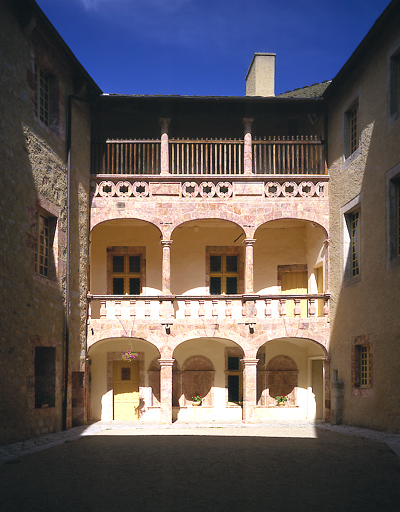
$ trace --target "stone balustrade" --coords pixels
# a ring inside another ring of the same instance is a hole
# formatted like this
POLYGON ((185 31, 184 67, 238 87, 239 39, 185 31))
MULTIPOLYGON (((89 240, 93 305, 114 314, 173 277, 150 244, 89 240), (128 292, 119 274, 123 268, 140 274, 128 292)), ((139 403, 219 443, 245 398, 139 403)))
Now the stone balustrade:
POLYGON ((207 320, 248 321, 255 319, 299 318, 328 317, 329 313, 329 294, 311 294, 307 295, 290 295, 208 296, 125 296, 89 295, 89 319, 101 319, 114 320, 118 318, 156 322, 163 320, 207 320))

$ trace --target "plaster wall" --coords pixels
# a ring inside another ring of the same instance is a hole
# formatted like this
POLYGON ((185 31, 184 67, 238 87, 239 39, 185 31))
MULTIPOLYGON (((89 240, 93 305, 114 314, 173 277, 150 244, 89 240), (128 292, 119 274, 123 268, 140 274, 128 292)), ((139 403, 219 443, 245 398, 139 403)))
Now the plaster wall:
POLYGON ((395 400, 386 400, 387 396, 396 395, 400 382, 398 367, 400 352, 399 338, 400 322, 398 311, 400 296, 400 266, 388 254, 388 205, 387 174, 400 163, 400 120, 392 117, 389 111, 389 69, 390 55, 400 47, 399 15, 396 16, 368 49, 367 53, 348 74, 339 91, 329 104, 330 230, 330 285, 332 294, 331 307, 331 368, 338 371, 338 380, 344 382, 344 399, 343 422, 378 429, 400 431, 400 404, 395 400), (361 269, 360 276, 349 278, 344 273, 347 249, 343 243, 347 235, 344 214, 350 207, 359 205, 361 212, 361 269), (371 348, 372 360, 372 388, 364 390, 355 388, 352 372, 352 351, 356 336, 365 336, 371 348), (344 158, 344 134, 345 112, 354 102, 358 100, 360 132, 359 148, 351 157, 344 158))

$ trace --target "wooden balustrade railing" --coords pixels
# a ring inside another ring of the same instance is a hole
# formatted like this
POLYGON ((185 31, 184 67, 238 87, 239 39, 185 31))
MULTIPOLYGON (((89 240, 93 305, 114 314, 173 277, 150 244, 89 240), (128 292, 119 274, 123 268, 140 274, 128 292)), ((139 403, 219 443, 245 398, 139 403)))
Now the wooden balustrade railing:
POLYGON ((160 173, 160 164, 161 144, 160 140, 109 140, 105 143, 92 143, 91 168, 91 174, 144 174, 148 175, 160 173))
POLYGON ((89 312, 89 319, 131 319, 159 321, 163 319, 175 319, 180 320, 187 319, 210 319, 214 318, 238 321, 256 319, 295 318, 309 317, 307 318, 327 317, 329 313, 329 294, 324 294, 307 295, 268 295, 258 296, 253 300, 239 296, 200 296, 196 297, 182 296, 128 296, 90 295, 89 312), (303 302, 307 307, 302 307, 303 302))
POLYGON ((222 140, 208 139, 204 140, 196 139, 173 139, 169 141, 169 161, 171 174, 196 175, 200 174, 217 175, 226 175, 224 174, 237 175, 243 173, 243 140, 222 140))
MULTIPOLYGON (((244 144, 243 140, 227 139, 169 139, 169 173, 173 175, 242 175, 244 171, 244 144)), ((252 150, 253 173, 270 175, 317 174, 326 174, 324 143, 316 137, 277 137, 266 139, 252 139, 252 150)), ((156 175, 161 173, 161 140, 109 140, 105 142, 93 142, 92 147, 91 174, 109 174, 156 175)))
POLYGON ((253 159, 253 172, 256 174, 326 174, 325 158, 324 153, 324 144, 316 137, 302 137, 272 137, 261 139, 253 139, 252 143, 253 159))

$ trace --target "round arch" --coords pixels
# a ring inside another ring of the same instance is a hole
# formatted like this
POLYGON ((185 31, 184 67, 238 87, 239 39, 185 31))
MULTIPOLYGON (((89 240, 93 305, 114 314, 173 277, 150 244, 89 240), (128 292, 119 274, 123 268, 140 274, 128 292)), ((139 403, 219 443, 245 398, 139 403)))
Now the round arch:
POLYGON ((130 385, 129 394, 136 396, 132 403, 131 417, 123 419, 148 419, 148 409, 151 404, 151 383, 146 369, 152 360, 160 358, 160 351, 152 342, 137 338, 111 337, 101 339, 91 345, 88 350, 89 362, 88 366, 90 387, 89 392, 90 406, 89 404, 90 420, 96 420, 109 421, 123 418, 114 418, 116 396, 121 386, 130 385), (137 357, 127 360, 124 354, 129 351, 137 357), (122 371, 122 377, 117 373, 122 371), (124 382, 120 383, 121 378, 124 382))

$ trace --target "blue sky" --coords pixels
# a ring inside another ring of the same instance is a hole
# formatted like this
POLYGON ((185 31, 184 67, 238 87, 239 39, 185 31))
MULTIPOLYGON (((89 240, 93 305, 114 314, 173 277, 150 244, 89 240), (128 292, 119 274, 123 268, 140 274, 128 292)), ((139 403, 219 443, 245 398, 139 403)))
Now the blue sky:
POLYGON ((333 78, 349 57, 388 4, 389 0, 306 0, 302 2, 290 0, 63 0, 36 0, 39 5, 82 64, 104 92, 126 94, 237 95, 245 95, 245 77, 254 52, 276 52, 276 94, 333 78))

